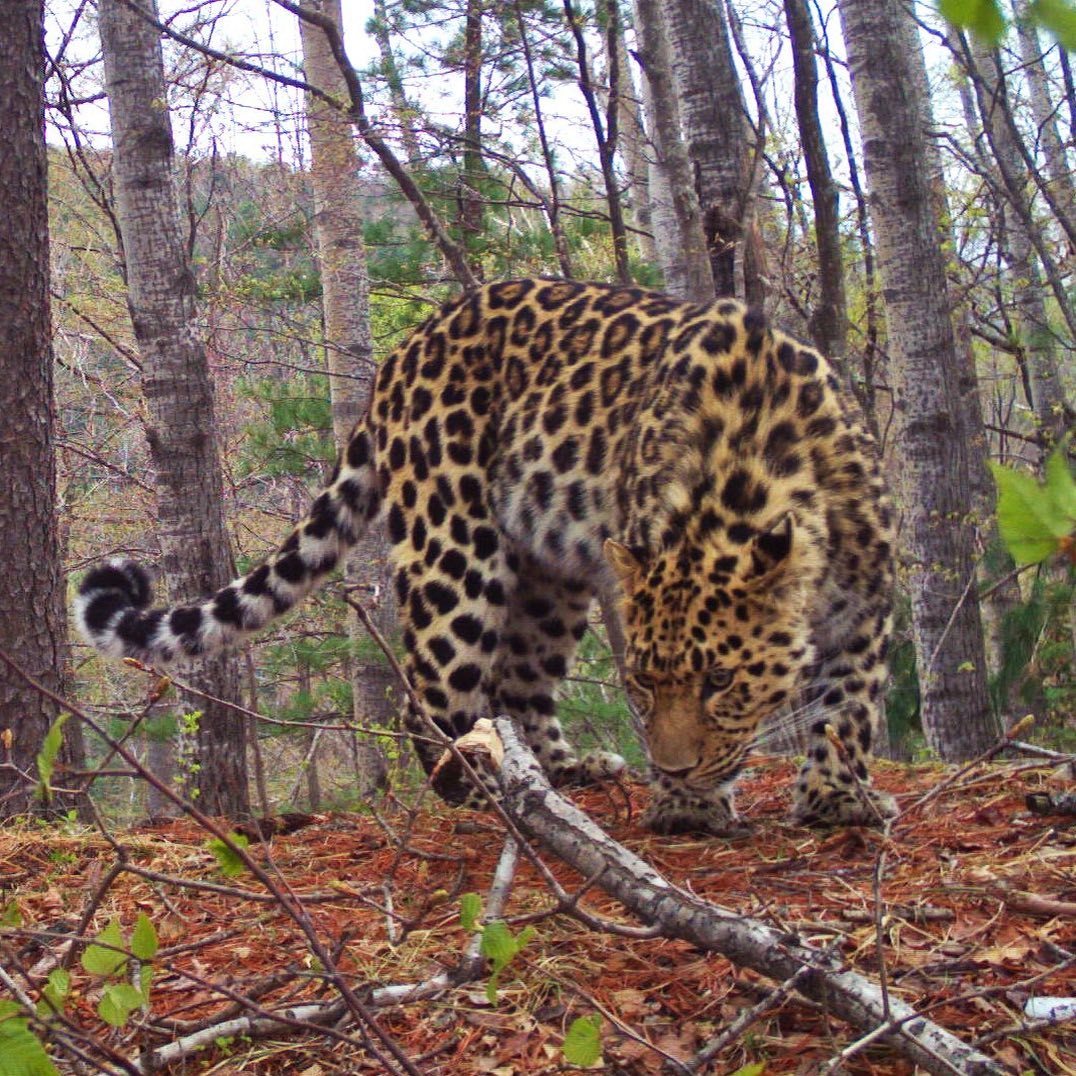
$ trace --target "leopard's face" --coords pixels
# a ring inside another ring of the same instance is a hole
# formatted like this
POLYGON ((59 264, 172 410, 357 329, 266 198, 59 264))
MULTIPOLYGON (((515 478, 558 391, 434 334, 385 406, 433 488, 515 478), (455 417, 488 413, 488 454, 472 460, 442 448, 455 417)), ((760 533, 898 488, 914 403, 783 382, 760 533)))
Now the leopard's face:
POLYGON ((700 546, 691 542, 646 558, 610 542, 606 553, 620 579, 624 600, 626 686, 633 706, 643 721, 652 763, 658 771, 700 791, 732 781, 744 765, 761 722, 788 700, 812 655, 807 594, 796 578, 791 522, 786 518, 745 546, 735 547, 711 543, 700 556, 700 546))

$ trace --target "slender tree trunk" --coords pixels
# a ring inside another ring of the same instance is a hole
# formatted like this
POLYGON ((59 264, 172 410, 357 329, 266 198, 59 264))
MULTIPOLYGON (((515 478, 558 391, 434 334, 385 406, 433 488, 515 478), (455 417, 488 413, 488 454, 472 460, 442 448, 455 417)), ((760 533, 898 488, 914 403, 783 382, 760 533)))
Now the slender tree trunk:
POLYGON ((641 104, 632 78, 622 19, 618 19, 616 27, 615 42, 616 60, 620 83, 617 98, 619 148, 631 201, 633 224, 636 230, 635 240, 642 260, 652 264, 657 264, 657 252, 652 232, 648 167, 644 150, 646 135, 641 104))
POLYGON ((611 60, 610 73, 610 89, 604 121, 599 110, 592 68, 589 60, 581 15, 575 10, 572 0, 564 0, 565 17, 575 42, 578 71, 578 84, 588 110, 596 142, 606 201, 617 279, 623 283, 630 283, 632 279, 628 261, 628 247, 621 200, 621 187, 614 171, 614 160, 618 135, 618 116, 616 100, 619 90, 619 78, 616 49, 608 47, 617 31, 619 12, 615 0, 605 0, 600 9, 605 20, 606 55, 611 60))
POLYGON ((997 161, 1018 186, 1011 194, 988 152, 981 155, 997 200, 997 212, 1005 224, 1003 240, 1004 254, 1013 278, 1013 308, 1020 350, 1019 360, 1032 393, 1031 403, 1044 456, 1065 431, 1073 418, 1061 378, 1055 340, 1046 307, 1043 281, 1028 228, 1032 213, 1026 173, 1013 128, 1002 114, 1007 98, 1003 90, 1004 78, 997 53, 974 38, 971 43, 969 78, 980 83, 979 101, 987 105, 976 127, 984 132, 997 161), (1008 203, 1014 196, 1023 204, 1015 209, 1008 203))
POLYGON ((674 295, 702 302, 713 298, 715 289, 700 206, 687 149, 679 134, 680 122, 677 99, 673 86, 669 45, 659 0, 634 0, 636 29, 639 47, 638 56, 644 75, 643 93, 651 139, 655 153, 655 166, 649 175, 653 226, 667 290, 674 295))
POLYGON ((783 0, 792 47, 795 106, 814 212, 815 238, 818 254, 819 298, 810 316, 809 325, 814 342, 830 359, 842 366, 846 355, 848 318, 839 227, 839 191, 831 171, 818 111, 818 72, 815 60, 816 40, 806 0, 783 0))
POLYGON ((416 110, 408 100, 392 47, 385 0, 374 0, 373 35, 378 47, 382 72, 388 89, 393 111, 400 129, 400 137, 408 161, 413 167, 419 165, 421 156, 415 125, 416 110))
MULTIPOLYGON (((1057 106, 1051 98, 1048 79, 1044 65, 1044 55, 1035 22, 1029 15, 1029 0, 1017 0, 1014 4, 1019 52, 1027 85, 1029 102, 1038 134, 1038 149, 1042 156, 1046 176, 1068 219, 1076 221, 1076 175, 1068 165, 1064 143, 1059 134, 1056 119, 1057 106)), ((1076 108, 1076 100, 1066 92, 1070 109, 1076 108)), ((1054 46, 1060 50, 1065 61, 1062 46, 1054 46)))
POLYGON ((924 729, 930 744, 946 761, 969 757, 991 745, 996 735, 988 704, 982 623, 976 598, 971 496, 960 384, 960 364, 954 332, 924 128, 925 109, 908 44, 908 14, 900 0, 838 0, 860 123, 889 329, 892 383, 898 418, 896 447, 903 512, 903 551, 912 604, 913 636, 917 655, 924 729))
POLYGON ((464 142, 460 183, 460 224, 465 243, 469 244, 479 237, 482 231, 483 206, 481 188, 484 166, 482 150, 482 128, 483 106, 482 85, 483 51, 483 0, 467 0, 464 36, 464 142))
POLYGON ((571 256, 561 217, 562 196, 553 149, 547 136, 543 110, 541 89, 538 82, 526 19, 519 0, 514 0, 514 8, 521 49, 524 58, 534 113, 534 120, 541 147, 549 191, 544 207, 561 274, 568 280, 574 276, 571 256))
MULTIPOLYGON (((47 158, 44 134, 44 41, 42 0, 12 0, 0 7, 0 109, 4 118, 4 142, 0 162, 0 381, 4 386, 5 409, 0 432, 0 531, 4 536, 7 570, 0 574, 0 649, 17 667, 56 693, 64 691, 67 648, 64 580, 56 515, 56 477, 54 443, 53 360, 51 338, 47 193, 47 158)), ((0 657, 0 820, 42 809, 34 794, 37 777, 35 759, 49 726, 57 716, 57 709, 0 657)), ((81 731, 75 722, 69 722, 59 762, 82 764, 81 731)), ((64 800, 54 800, 53 809, 71 805, 64 800)))
MULTIPOLYGON (((234 573, 223 509, 223 490, 214 399, 205 351, 195 332, 195 280, 180 228, 178 203, 173 176, 173 145, 160 40, 157 30, 119 0, 99 0, 99 19, 113 142, 113 178, 132 325, 143 359, 143 390, 147 412, 146 434, 156 478, 162 571, 173 600, 210 593, 227 583, 234 573)), ((198 698, 187 704, 203 713, 198 726, 197 769, 193 782, 201 810, 239 819, 249 814, 243 717, 229 706, 198 698)), ((197 687, 226 702, 241 699, 239 669, 226 657, 199 664, 189 678, 197 687)), ((155 0, 145 6, 156 16, 155 0)))
POLYGON ((749 145, 745 103, 734 61, 724 7, 712 0, 667 0, 662 6, 683 132, 693 170, 704 223, 716 294, 736 295, 761 308, 766 292, 760 276, 747 270, 755 261, 744 256, 744 245, 756 230, 752 209, 752 153, 749 145), (738 287, 737 262, 745 268, 742 286, 738 287))
MULTIPOLYGON (((315 207, 314 221, 321 275, 327 367, 329 371, 333 425, 337 443, 344 445, 351 430, 367 410, 375 374, 369 303, 369 289, 359 177, 361 163, 355 146, 353 128, 345 115, 311 96, 306 103, 311 153, 311 178, 315 207)), ((382 635, 390 639, 396 630, 396 614, 386 536, 381 528, 370 528, 348 557, 345 569, 345 583, 363 587, 360 596, 382 635)), ((355 723, 391 727, 395 719, 393 670, 382 660, 360 658, 360 644, 366 642, 366 633, 353 612, 349 612, 349 633, 356 647, 351 667, 355 723)), ((323 31, 300 19, 305 73, 309 82, 327 92, 343 96, 347 89, 323 31)), ((370 793, 384 767, 371 738, 361 745, 359 753, 370 764, 362 793, 370 793)), ((306 0, 307 5, 341 24, 341 0, 306 0)))

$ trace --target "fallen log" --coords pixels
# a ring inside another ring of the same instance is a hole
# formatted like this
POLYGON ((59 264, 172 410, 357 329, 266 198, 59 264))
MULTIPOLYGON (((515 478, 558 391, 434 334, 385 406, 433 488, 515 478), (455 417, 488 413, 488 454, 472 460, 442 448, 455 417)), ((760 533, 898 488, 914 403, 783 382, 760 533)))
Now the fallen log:
MULTIPOLYGON (((795 934, 784 932, 701 899, 673 885, 649 864, 607 835, 596 823, 554 791, 511 720, 501 717, 492 724, 503 746, 503 760, 496 771, 505 811, 522 832, 553 853, 648 924, 656 924, 664 936, 683 939, 704 950, 720 953, 741 967, 750 968, 780 983, 797 976, 796 990, 877 1041, 885 1042, 931 1073, 966 1076, 1004 1076, 1004 1067, 932 1022, 870 980, 844 967, 839 959, 806 946, 795 934)), ((491 748, 479 744, 478 753, 484 767, 490 765, 491 748)))

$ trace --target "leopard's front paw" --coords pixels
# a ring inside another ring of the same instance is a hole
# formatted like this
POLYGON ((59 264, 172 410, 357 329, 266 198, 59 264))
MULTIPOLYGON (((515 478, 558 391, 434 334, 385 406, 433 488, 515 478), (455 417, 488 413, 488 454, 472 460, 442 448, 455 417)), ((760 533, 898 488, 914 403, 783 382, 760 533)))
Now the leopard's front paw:
POLYGON ((623 772, 627 764, 620 755, 605 751, 592 751, 581 757, 559 763, 549 773, 551 783, 556 787, 574 787, 590 785, 614 778, 623 772))
POLYGON ((837 828, 858 826, 880 828, 889 820, 896 817, 899 813, 895 800, 887 793, 870 788, 852 789, 815 788, 797 792, 791 818, 795 823, 816 828, 837 828))
POLYGON ((731 796, 721 793, 710 795, 699 795, 688 792, 670 792, 655 788, 649 805, 643 816, 643 824, 654 832, 664 835, 695 833, 731 838, 741 838, 751 834, 752 828, 740 820, 732 804, 731 796))

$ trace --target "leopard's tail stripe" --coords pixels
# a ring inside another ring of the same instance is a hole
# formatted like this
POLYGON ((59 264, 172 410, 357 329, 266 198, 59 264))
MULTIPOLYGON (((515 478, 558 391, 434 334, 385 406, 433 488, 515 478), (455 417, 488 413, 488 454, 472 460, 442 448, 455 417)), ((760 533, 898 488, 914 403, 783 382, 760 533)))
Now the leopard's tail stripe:
POLYGON ((82 635, 96 650, 110 657, 132 657, 151 664, 166 666, 185 657, 213 654, 231 646, 295 606, 334 570, 380 510, 381 494, 373 462, 369 434, 361 428, 353 434, 331 482, 318 494, 307 514, 278 549, 255 568, 203 600, 170 608, 149 608, 152 596, 148 572, 134 561, 116 558, 91 570, 83 580, 73 607, 76 623, 82 635))

